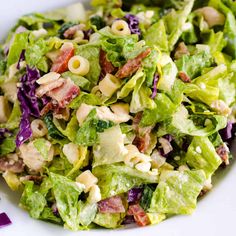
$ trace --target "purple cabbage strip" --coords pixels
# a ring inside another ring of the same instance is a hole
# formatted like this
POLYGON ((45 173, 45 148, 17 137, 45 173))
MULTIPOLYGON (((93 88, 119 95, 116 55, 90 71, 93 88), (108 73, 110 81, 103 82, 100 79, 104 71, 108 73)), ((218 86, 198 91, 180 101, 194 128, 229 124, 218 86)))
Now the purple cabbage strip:
POLYGON ((40 116, 39 106, 38 105, 38 101, 35 95, 36 87, 37 87, 36 80, 40 78, 40 74, 38 70, 35 68, 30 68, 28 65, 26 68, 26 74, 23 75, 20 80, 21 84, 21 86, 18 90, 17 96, 20 103, 22 114, 20 125, 20 128, 16 138, 16 146, 19 147, 20 145, 26 141, 31 137, 32 133, 30 126, 30 116, 33 116, 37 118, 40 116))
POLYGON ((6 213, 2 212, 4 213, 0 213, 0 228, 7 226, 13 223, 11 221, 9 218, 6 213))
POLYGON ((132 34, 137 34, 140 38, 141 34, 141 31, 139 27, 139 20, 137 16, 131 14, 127 14, 126 13, 125 18, 128 24, 130 30, 132 34))
POLYGON ((156 97, 157 93, 157 85, 159 80, 159 76, 157 73, 154 75, 153 86, 153 91, 151 97, 153 99, 156 97))
POLYGON ((227 126, 223 129, 219 131, 219 133, 223 141, 226 141, 232 138, 233 136, 233 123, 230 121, 228 121, 227 126))
POLYGON ((19 71, 20 69, 20 62, 24 61, 25 59, 25 50, 21 50, 23 51, 21 52, 20 57, 18 61, 16 69, 17 68, 19 71))
POLYGON ((141 199, 143 191, 143 188, 133 188, 129 190, 128 193, 128 203, 136 203, 141 199))
POLYGON ((94 31, 93 29, 88 29, 90 30, 85 30, 83 31, 84 35, 84 39, 87 40, 89 40, 92 33, 93 35, 94 31))
POLYGON ((135 220, 133 215, 126 215, 122 223, 122 225, 126 225, 130 224, 135 223, 135 220))

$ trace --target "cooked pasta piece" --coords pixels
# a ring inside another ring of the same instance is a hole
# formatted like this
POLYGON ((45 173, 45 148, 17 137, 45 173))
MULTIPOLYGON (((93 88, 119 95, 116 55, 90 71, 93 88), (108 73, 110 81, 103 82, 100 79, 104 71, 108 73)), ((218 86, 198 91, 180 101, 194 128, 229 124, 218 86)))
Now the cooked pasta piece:
POLYGON ((37 138, 45 136, 48 132, 47 128, 45 124, 42 120, 38 119, 36 119, 32 121, 31 124, 31 128, 33 135, 33 137, 37 138))
POLYGON ((111 27, 112 32, 117 35, 123 36, 130 35, 131 33, 131 32, 128 25, 126 21, 122 20, 118 20, 114 21, 111 27))
POLYGON ((89 61, 85 58, 78 55, 75 56, 74 56, 69 60, 68 64, 68 68, 72 73, 83 76, 87 74, 88 73, 90 69, 90 65, 89 61))
POLYGON ((104 96, 109 97, 110 97, 120 88, 121 84, 120 80, 114 76, 110 74, 106 74, 106 75, 103 80, 100 81, 98 87, 99 85, 99 90, 101 91, 104 96))
POLYGON ((76 180, 78 182, 85 185, 85 188, 84 193, 89 192, 90 188, 94 185, 97 184, 98 180, 91 172, 90 170, 86 170, 77 177, 76 180))

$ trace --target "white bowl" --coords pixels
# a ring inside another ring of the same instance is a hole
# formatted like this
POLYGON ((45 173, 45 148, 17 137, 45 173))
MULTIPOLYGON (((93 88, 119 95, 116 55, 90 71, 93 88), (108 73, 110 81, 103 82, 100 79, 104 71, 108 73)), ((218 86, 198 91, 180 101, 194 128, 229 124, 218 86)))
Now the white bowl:
MULTIPOLYGON (((175 216, 155 226, 144 227, 142 228, 134 227, 116 230, 102 230, 104 229, 76 232, 71 232, 59 226, 44 222, 35 220, 30 218, 27 213, 18 207, 19 197, 17 193, 11 191, 1 179, 0 182, 0 212, 6 212, 12 220, 13 224, 7 227, 0 229, 0 236, 50 236, 54 235, 59 236, 71 236, 75 235, 90 236, 106 236, 110 235, 115 236, 129 236, 133 235, 138 236, 201 236, 236 236, 235 226, 236 206, 236 165, 234 164, 229 167, 219 171, 214 179, 215 185, 212 191, 205 196, 198 204, 197 208, 193 215, 189 216, 175 216)), ((7 31, 13 26, 17 18, 24 14, 36 11, 44 11, 76 2, 75 0, 14 0, 1 1, 0 26, 0 39, 6 36, 7 31)), ((236 153, 236 144, 233 152, 236 153)), ((79 2, 89 3, 85 0, 79 2)))

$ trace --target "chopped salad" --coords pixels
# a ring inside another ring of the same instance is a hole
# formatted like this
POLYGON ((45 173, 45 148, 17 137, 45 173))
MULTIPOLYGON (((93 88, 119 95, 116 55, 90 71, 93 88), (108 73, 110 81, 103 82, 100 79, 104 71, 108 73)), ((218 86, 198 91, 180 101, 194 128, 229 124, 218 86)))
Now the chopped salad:
POLYGON ((229 166, 232 155, 229 148, 235 132, 236 58, 236 2, 229 0, 212 0, 208 1, 190 0, 141 1, 137 0, 91 0, 92 9, 86 10, 81 3, 43 13, 34 13, 22 16, 10 32, 4 43, 0 47, 0 172, 12 191, 22 191, 20 206, 29 212, 31 217, 61 225, 74 231, 99 227, 114 228, 133 223, 142 226, 159 223, 172 215, 191 214, 196 207, 197 200, 212 188, 212 177, 220 166, 229 166))

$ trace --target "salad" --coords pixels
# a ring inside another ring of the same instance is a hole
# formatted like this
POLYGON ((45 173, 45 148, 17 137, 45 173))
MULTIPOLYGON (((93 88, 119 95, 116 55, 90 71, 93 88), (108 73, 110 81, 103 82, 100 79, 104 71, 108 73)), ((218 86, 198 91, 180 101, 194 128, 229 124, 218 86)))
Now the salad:
POLYGON ((235 131, 236 97, 236 3, 231 0, 180 0, 151 1, 91 0, 92 10, 86 10, 81 3, 44 13, 32 13, 21 17, 0 48, 0 173, 12 190, 23 192, 19 206, 28 211, 31 217, 61 225, 74 231, 99 227, 116 228, 133 223, 142 226, 159 223, 172 215, 191 214, 196 207, 197 200, 212 188, 212 177, 219 168, 228 166, 232 157, 230 146, 235 131))

